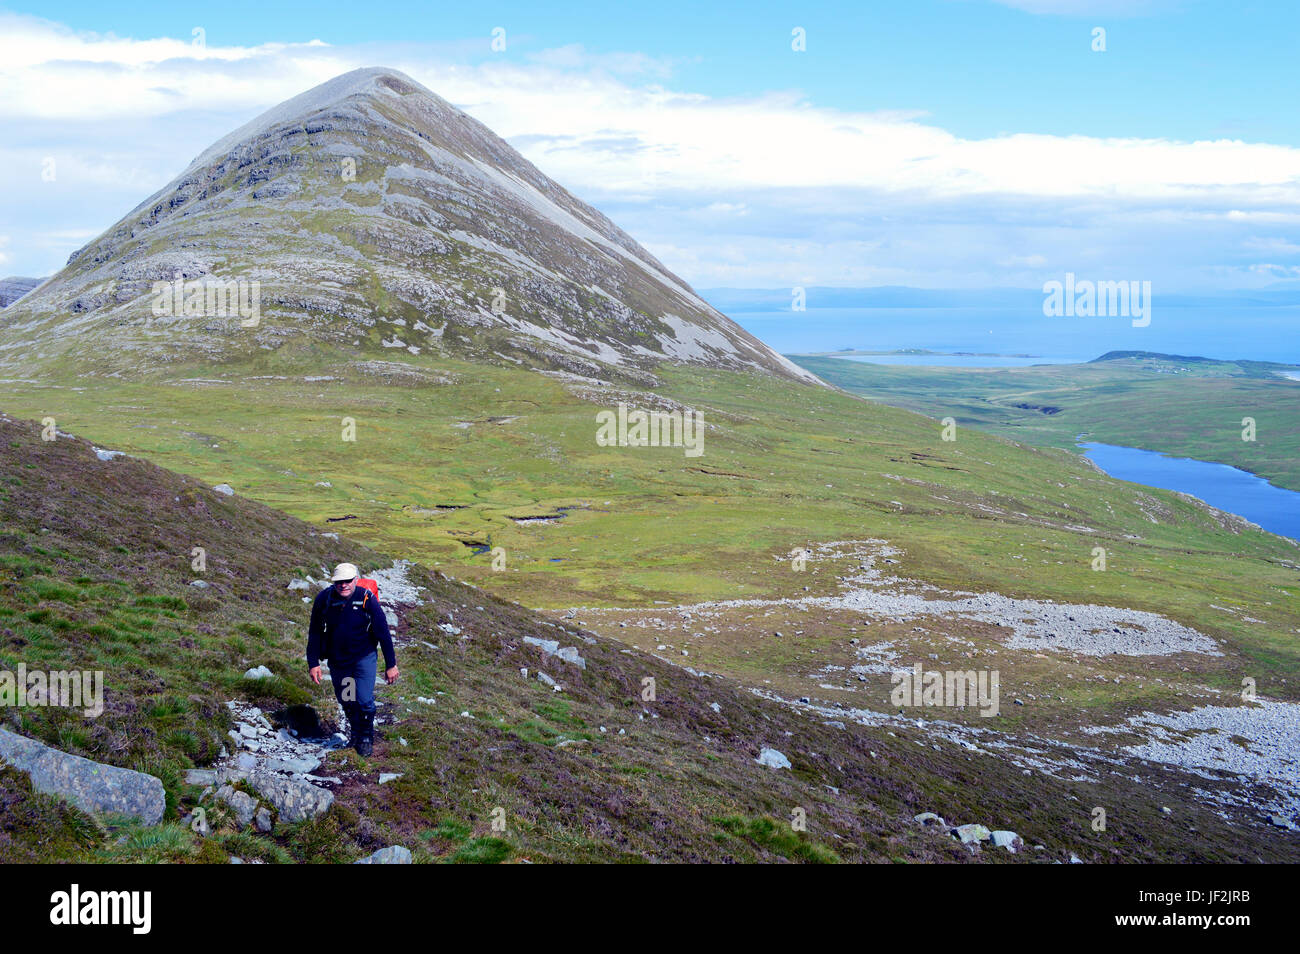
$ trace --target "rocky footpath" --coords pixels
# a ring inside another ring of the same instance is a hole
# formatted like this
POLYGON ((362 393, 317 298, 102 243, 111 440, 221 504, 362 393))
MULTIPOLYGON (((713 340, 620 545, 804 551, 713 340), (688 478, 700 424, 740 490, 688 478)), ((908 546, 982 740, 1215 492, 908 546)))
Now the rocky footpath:
MULTIPOLYGON (((295 706, 275 714, 278 726, 258 707, 238 699, 226 702, 235 724, 228 733, 232 746, 212 768, 190 770, 185 778, 189 784, 205 786, 198 803, 201 808, 211 799, 225 807, 240 828, 254 827, 258 832, 271 833, 279 822, 291 823, 318 816, 329 810, 334 800, 333 789, 344 781, 339 776, 315 774, 331 751, 347 748, 347 737, 339 732, 330 733, 314 708, 306 705, 295 706)), ((391 567, 370 571, 367 575, 378 582, 384 612, 398 644, 399 608, 423 603, 419 588, 407 579, 410 561, 398 560, 391 567)), ((307 603, 327 581, 308 578, 291 580, 286 588, 314 594, 302 598, 307 603)), ((393 846, 365 863, 401 863, 401 851, 409 864, 410 852, 400 846, 393 846)), ((244 679, 257 680, 274 677, 264 664, 247 670, 244 679)), ((335 700, 335 721, 341 725, 347 724, 341 708, 335 700)), ((376 687, 387 685, 382 676, 376 676, 376 687)), ((380 784, 396 776, 380 776, 380 784)), ((322 669, 328 686, 328 665, 322 669)))
MULTIPOLYGON (((341 779, 313 774, 326 753, 347 743, 340 734, 328 735, 310 706, 298 706, 285 711, 289 725, 276 729, 258 707, 237 700, 227 701, 236 725, 229 733, 234 749, 213 768, 188 770, 186 783, 206 786, 199 799, 200 808, 211 798, 228 808, 240 828, 252 826, 262 833, 272 832, 277 821, 292 823, 328 812, 335 798, 329 786, 338 785, 341 779), (259 799, 243 789, 251 789, 259 799)), ((206 822, 205 815, 198 815, 191 823, 202 829, 206 822)))

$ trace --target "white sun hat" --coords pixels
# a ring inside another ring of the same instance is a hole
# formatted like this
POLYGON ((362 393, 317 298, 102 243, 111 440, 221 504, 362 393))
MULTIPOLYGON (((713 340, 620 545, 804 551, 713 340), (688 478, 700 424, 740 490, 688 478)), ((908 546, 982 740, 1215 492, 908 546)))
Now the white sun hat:
POLYGON ((337 582, 355 579, 360 576, 358 568, 353 564, 344 562, 337 565, 331 578, 331 582, 337 582))

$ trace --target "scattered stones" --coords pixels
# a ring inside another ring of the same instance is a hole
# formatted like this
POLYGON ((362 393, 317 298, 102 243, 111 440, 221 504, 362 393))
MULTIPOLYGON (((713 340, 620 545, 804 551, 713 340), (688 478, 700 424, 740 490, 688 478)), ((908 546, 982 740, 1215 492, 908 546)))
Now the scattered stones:
POLYGON ((333 793, 308 782, 276 775, 262 770, 247 771, 236 769, 220 769, 218 773, 218 780, 224 782, 244 780, 275 807, 281 820, 290 823, 318 816, 330 808, 334 799, 333 793))

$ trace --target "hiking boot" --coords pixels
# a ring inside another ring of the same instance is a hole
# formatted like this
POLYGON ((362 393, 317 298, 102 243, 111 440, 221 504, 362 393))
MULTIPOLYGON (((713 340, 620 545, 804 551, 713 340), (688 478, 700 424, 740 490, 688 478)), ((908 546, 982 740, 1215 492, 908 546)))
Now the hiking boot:
POLYGON ((355 746, 358 755, 368 756, 372 753, 374 736, 373 725, 375 713, 371 712, 361 712, 360 717, 360 728, 355 746))
POLYGON ((356 749, 359 745, 361 734, 361 714, 355 703, 348 703, 343 706, 344 711, 349 727, 347 747, 356 749))

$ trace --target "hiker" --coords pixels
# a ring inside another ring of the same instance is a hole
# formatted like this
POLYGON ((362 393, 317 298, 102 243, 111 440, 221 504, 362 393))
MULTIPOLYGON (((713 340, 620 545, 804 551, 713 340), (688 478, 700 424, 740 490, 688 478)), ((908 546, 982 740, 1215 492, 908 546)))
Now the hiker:
POLYGON ((387 621, 377 596, 363 586, 358 586, 359 571, 354 564, 340 563, 333 572, 330 586, 320 592, 313 602, 306 653, 311 679, 319 686, 322 673, 320 661, 328 658, 335 693, 346 714, 350 727, 349 745, 360 755, 370 755, 373 745, 373 726, 376 709, 374 695, 377 662, 376 645, 383 647, 386 683, 393 684, 399 676, 394 649, 387 621))

